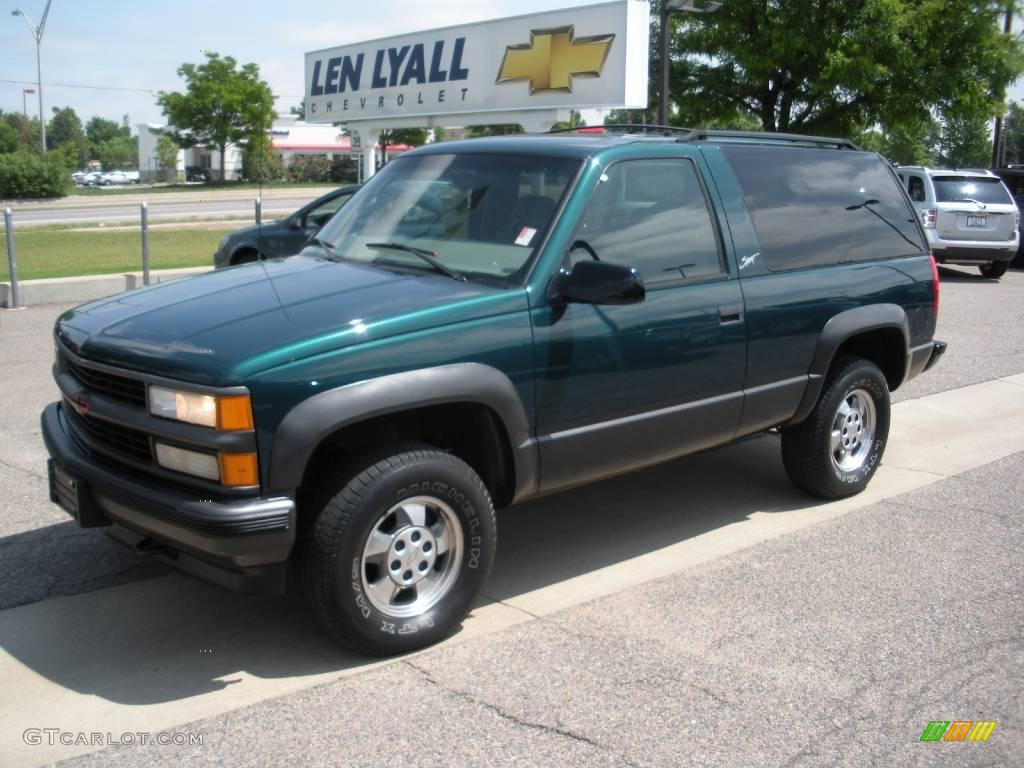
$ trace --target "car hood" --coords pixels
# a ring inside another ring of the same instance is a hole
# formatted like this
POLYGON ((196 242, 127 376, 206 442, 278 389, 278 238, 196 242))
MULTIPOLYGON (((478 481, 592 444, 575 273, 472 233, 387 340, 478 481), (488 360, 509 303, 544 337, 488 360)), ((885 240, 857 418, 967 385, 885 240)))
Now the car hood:
POLYGON ((456 281, 445 276, 386 269, 301 255, 287 259, 246 265, 125 293, 70 310, 57 319, 56 334, 72 351, 87 359, 160 376, 213 385, 240 384, 247 376, 306 357, 425 328, 527 309, 526 292, 456 281))

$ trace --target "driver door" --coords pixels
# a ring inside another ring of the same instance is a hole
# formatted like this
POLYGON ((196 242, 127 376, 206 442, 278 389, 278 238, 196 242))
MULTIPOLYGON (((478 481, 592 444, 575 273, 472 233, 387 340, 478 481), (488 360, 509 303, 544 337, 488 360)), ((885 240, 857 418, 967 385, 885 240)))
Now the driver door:
POLYGON ((565 265, 592 258, 637 268, 648 290, 644 302, 628 305, 553 304, 533 310, 537 371, 537 432, 541 456, 541 490, 547 491, 653 463, 729 440, 737 430, 741 413, 747 337, 739 281, 726 270, 721 237, 703 181, 691 158, 664 158, 623 161, 609 167, 601 177, 573 237, 565 265))

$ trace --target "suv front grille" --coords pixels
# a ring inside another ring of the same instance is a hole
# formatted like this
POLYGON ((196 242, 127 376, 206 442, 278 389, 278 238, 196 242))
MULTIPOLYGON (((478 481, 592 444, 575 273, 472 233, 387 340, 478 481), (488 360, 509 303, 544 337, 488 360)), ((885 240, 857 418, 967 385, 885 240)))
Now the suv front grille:
POLYGON ((146 407, 146 387, 144 382, 78 364, 67 355, 63 355, 66 369, 71 374, 89 390, 105 397, 141 407, 146 407))
POLYGON ((86 442, 106 452, 150 465, 153 459, 150 440, 144 432, 86 414, 81 415, 66 407, 65 412, 69 417, 73 426, 77 429, 86 442))

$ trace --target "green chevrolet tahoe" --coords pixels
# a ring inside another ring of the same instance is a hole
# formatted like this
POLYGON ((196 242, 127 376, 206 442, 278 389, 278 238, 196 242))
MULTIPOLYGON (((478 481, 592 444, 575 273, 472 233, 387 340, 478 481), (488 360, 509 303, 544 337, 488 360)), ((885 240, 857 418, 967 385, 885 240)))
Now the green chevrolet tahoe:
POLYGON ((878 469, 890 427, 890 392, 934 364, 946 347, 934 340, 940 283, 917 217, 888 163, 841 140, 713 132, 675 135, 519 136, 429 145, 398 158, 365 185, 301 253, 119 295, 67 311, 56 322, 54 374, 62 397, 42 413, 52 498, 78 520, 174 568, 243 592, 295 590, 333 637, 363 654, 394 654, 440 640, 463 619, 488 576, 497 549, 495 509, 774 429, 780 432, 783 464, 796 486, 817 497, 836 498, 860 492, 878 469))

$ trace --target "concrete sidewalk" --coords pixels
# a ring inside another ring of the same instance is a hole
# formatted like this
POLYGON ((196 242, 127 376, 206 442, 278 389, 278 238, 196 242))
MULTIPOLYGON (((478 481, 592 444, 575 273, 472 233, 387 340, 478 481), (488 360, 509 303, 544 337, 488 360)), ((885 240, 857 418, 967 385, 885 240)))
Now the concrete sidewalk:
MULTIPOLYGON (((143 286, 143 273, 140 271, 114 274, 29 280, 19 281, 21 307, 54 304, 82 303, 138 288, 143 286)), ((204 267, 158 270, 150 270, 150 284, 167 282, 201 274, 213 270, 212 264, 208 267, 204 267)), ((13 301, 10 282, 0 282, 0 308, 9 308, 13 301)))

